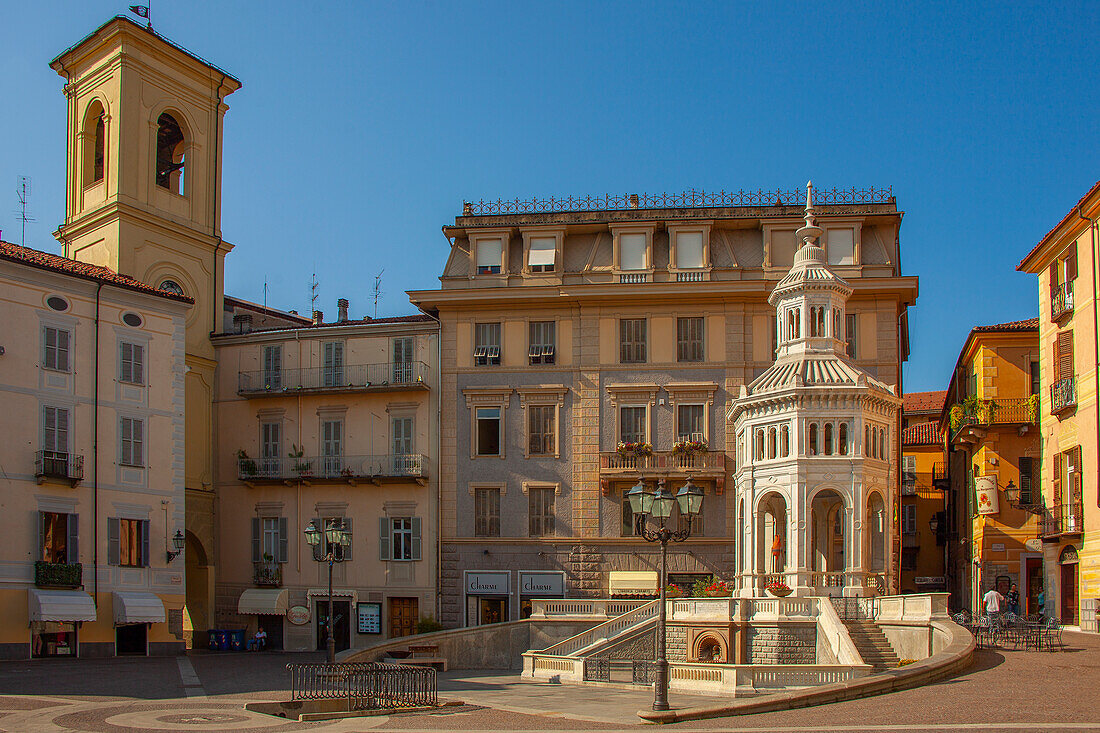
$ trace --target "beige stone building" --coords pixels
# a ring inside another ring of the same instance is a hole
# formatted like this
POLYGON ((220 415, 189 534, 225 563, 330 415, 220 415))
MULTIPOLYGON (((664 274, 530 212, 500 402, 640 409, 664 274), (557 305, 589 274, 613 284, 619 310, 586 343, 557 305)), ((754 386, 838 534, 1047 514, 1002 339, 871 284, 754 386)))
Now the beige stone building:
POLYGON ((1042 457, 1042 492, 1046 511, 1040 524, 1047 588, 1045 601, 1047 613, 1069 624, 1081 623, 1088 629, 1096 631, 1096 598, 1100 596, 1100 435, 1100 405, 1098 401, 1098 367, 1100 351, 1097 322, 1100 280, 1098 248, 1100 209, 1100 183, 1095 184, 1019 264, 1018 269, 1038 275, 1039 297, 1039 341, 1041 392, 1040 426, 1042 457))
MULTIPOLYGON (((732 479, 736 449, 723 415, 738 391, 774 363, 776 310, 767 302, 770 291, 792 266, 803 209, 800 191, 783 194, 722 194, 469 204, 444 231, 451 251, 438 289, 410 292, 411 302, 440 319, 442 412, 441 435, 441 621, 450 625, 520 618, 530 597, 649 594, 656 592, 657 550, 640 539, 624 493, 640 478, 676 491, 688 477, 705 490, 704 517, 694 536, 670 554, 670 581, 684 585, 712 575, 729 579, 735 571, 732 479), (687 440, 706 443, 707 453, 685 457, 674 446, 687 440), (644 445, 641 456, 618 450, 619 443, 644 445)), ((901 364, 908 352, 906 309, 917 297, 917 279, 901 275, 899 233, 902 215, 888 191, 818 192, 818 218, 830 267, 852 286, 843 328, 848 352, 859 367, 883 383, 901 386, 901 364)), ((901 425, 892 425, 892 454, 896 456, 901 425)))
POLYGON ((0 659, 172 653, 183 649, 184 561, 178 556, 184 530, 184 334, 192 303, 188 297, 162 291, 103 268, 0 242, 0 320, 5 325, 0 347, 0 402, 3 406, 0 494, 5 540, 0 549, 0 659))
POLYGON ((352 546, 340 552, 333 576, 334 628, 337 650, 416 632, 420 616, 435 618, 437 497, 438 413, 438 322, 427 316, 348 320, 347 301, 341 300, 338 320, 325 324, 319 311, 311 323, 227 298, 227 315, 236 327, 213 337, 218 362, 214 417, 219 570, 216 582, 216 627, 266 630, 271 647, 298 650, 324 649, 328 598, 328 566, 316 556, 302 534, 307 525, 338 519, 353 533, 352 546), (305 615, 287 611, 304 606, 305 615))

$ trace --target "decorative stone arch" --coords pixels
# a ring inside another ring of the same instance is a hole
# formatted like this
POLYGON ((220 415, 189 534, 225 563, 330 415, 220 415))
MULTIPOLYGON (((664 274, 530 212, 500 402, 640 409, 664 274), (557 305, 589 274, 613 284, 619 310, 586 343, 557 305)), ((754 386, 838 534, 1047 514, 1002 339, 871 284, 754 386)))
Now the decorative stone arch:
POLYGON ((108 100, 97 94, 90 99, 85 106, 78 135, 78 141, 80 146, 78 179, 83 187, 87 187, 105 181, 109 113, 108 100))
POLYGON ((182 108, 170 102, 164 102, 153 107, 150 121, 153 184, 181 196, 189 196, 199 171, 195 167, 196 149, 195 136, 196 124, 182 108), (166 118, 175 123, 173 131, 166 118))
POLYGON ((692 643, 690 655, 690 660, 694 662, 713 663, 729 663, 729 641, 723 630, 715 629, 702 629, 694 631, 696 635, 692 643))
POLYGON ((767 573, 782 572, 786 570, 793 555, 791 551, 792 535, 791 509, 792 503, 786 492, 777 487, 769 487, 763 491, 757 499, 754 509, 753 516, 756 527, 756 565, 767 573), (776 552, 775 537, 779 538, 778 552, 776 552))
POLYGON ((815 571, 832 573, 845 571, 850 559, 850 532, 847 512, 851 509, 852 504, 850 496, 843 488, 831 483, 825 483, 815 488, 809 493, 806 503, 810 525, 806 539, 808 552, 807 558, 810 568, 815 571), (838 514, 840 514, 841 530, 839 540, 834 530, 838 514))
POLYGON ((873 573, 885 573, 887 569, 888 539, 890 534, 887 530, 887 506, 885 498, 878 488, 868 490, 864 511, 863 534, 863 544, 866 549, 864 564, 864 569, 873 573), (881 516, 877 517, 878 522, 875 515, 881 512, 881 516))

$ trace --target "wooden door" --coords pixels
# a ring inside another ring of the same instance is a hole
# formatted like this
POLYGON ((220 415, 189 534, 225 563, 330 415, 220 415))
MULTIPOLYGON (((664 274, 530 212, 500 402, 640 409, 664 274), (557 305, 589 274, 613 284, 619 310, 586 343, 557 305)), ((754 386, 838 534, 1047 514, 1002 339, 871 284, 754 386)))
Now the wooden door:
POLYGON ((1075 625, 1079 622, 1077 616, 1078 608, 1077 598, 1078 594, 1078 563, 1061 565, 1061 586, 1060 590, 1061 612, 1061 624, 1075 625))
POLYGON ((415 634, 419 616, 418 607, 418 598, 390 597, 389 602, 390 638, 415 634))

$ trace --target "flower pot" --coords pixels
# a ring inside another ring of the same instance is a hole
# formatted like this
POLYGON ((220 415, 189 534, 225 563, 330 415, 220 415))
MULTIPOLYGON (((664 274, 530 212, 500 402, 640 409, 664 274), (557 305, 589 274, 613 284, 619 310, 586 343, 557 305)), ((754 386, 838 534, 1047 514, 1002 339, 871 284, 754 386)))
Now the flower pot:
POLYGON ((766 592, 775 597, 787 597, 792 593, 792 589, 789 588, 783 589, 766 588, 766 592))

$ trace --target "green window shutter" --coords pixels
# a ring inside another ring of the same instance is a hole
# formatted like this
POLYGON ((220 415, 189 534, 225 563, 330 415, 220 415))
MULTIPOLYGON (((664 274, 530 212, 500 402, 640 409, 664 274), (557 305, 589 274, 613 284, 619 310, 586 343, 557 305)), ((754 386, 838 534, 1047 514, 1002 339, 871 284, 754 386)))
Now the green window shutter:
POLYGON ((421 518, 412 516, 411 521, 412 537, 411 560, 421 560, 421 549, 422 545, 421 538, 421 518))
POLYGON ((120 565, 120 527, 118 518, 108 518, 108 564, 116 566, 120 565))
POLYGON ((78 514, 67 514, 67 521, 68 538, 67 549, 67 561, 72 564, 79 563, 80 561, 79 549, 78 514))
POLYGON ((37 539, 36 551, 33 559, 37 561, 44 559, 45 555, 43 543, 43 532, 45 519, 42 511, 37 511, 32 514, 35 525, 34 533, 37 539))
POLYGON ((288 521, 286 517, 279 517, 278 522, 279 541, 278 544, 278 556, 277 561, 281 563, 288 563, 288 544, 289 540, 288 525, 288 521))
POLYGON ((261 545, 262 539, 262 519, 259 517, 251 517, 251 561, 258 564, 262 559, 261 545))
POLYGON ((392 560, 391 548, 390 527, 390 521, 388 517, 379 517, 379 530, 380 534, 379 538, 380 556, 381 560, 392 560))
POLYGON ((143 520, 141 524, 142 560, 141 566, 148 567, 151 565, 150 550, 150 520, 143 520))

